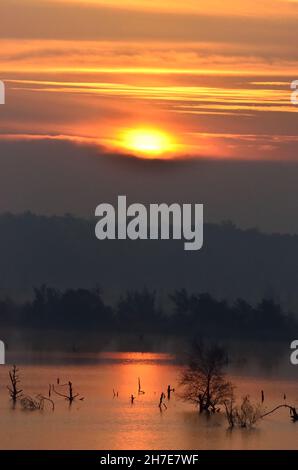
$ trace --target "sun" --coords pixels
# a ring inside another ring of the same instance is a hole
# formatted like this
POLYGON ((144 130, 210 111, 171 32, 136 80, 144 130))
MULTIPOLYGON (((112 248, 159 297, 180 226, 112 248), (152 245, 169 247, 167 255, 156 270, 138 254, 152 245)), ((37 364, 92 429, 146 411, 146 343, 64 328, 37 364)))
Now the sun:
POLYGON ((162 155, 173 151, 174 147, 174 143, 172 138, 165 132, 159 130, 147 128, 136 128, 134 129, 129 129, 123 132, 121 138, 121 145, 126 149, 135 152, 138 156, 142 156, 146 158, 155 158, 162 155))

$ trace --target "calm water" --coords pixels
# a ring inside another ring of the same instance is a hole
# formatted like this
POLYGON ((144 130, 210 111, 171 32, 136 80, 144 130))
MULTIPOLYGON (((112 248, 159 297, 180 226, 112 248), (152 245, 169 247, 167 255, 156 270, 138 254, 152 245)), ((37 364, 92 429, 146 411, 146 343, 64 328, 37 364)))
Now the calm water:
MULTIPOLYGON (((56 408, 54 412, 49 409, 34 412, 11 408, 6 387, 7 383, 8 367, 0 367, 0 449, 194 449, 298 449, 298 423, 291 423, 287 409, 283 410, 265 419, 253 430, 238 430, 228 431, 224 417, 218 416, 208 420, 198 414, 192 405, 183 403, 173 394, 166 411, 161 413, 158 407, 160 393, 170 384, 175 387, 179 377, 179 367, 170 355, 145 353, 106 353, 100 355, 80 358, 80 365, 25 365, 20 368, 22 386, 27 394, 34 395, 41 393, 48 395, 48 383, 55 383, 58 376, 61 382, 72 381, 76 391, 85 397, 84 401, 75 401, 71 409, 63 398, 55 397, 56 408), (145 394, 138 397, 138 377, 140 377, 145 394), (129 398, 132 393, 137 396, 135 404, 131 406, 129 398), (113 398, 113 388, 119 392, 119 398, 113 398)), ((298 405, 298 382, 293 380, 274 380, 266 378, 242 377, 238 376, 231 377, 237 386, 237 395, 241 396, 249 393, 253 401, 259 399, 261 389, 265 390, 267 408, 282 403, 285 391, 289 403, 298 405)))

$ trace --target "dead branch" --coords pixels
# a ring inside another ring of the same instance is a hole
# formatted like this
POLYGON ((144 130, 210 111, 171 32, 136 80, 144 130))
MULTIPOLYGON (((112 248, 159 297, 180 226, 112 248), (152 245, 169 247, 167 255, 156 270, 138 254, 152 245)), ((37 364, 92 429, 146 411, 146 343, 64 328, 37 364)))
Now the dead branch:
POLYGON ((18 373, 19 371, 16 366, 17 365, 13 365, 13 367, 9 372, 9 376, 11 384, 11 386, 6 386, 9 391, 10 396, 14 404, 16 403, 17 399, 21 397, 22 395, 23 390, 22 389, 18 389, 18 385, 20 381, 18 373))
POLYGON ((64 398, 69 401, 70 405, 79 395, 79 393, 75 394, 73 394, 73 391, 72 382, 69 381, 68 384, 63 384, 68 386, 69 391, 68 395, 61 393, 56 390, 54 385, 52 385, 52 389, 55 394, 64 398))
POLYGON ((23 410, 30 411, 41 410, 42 408, 42 404, 40 400, 36 400, 33 398, 29 396, 25 396, 21 398, 20 403, 23 410))
POLYGON ((291 418, 294 422, 298 421, 298 414, 295 407, 286 404, 282 404, 275 407, 275 408, 261 415, 261 418, 263 418, 277 411, 278 409, 283 408, 287 408, 290 410, 290 414, 291 418))
POLYGON ((49 398, 46 397, 42 395, 38 395, 37 397, 42 403, 42 410, 44 407, 44 402, 46 401, 50 403, 52 407, 52 411, 54 411, 55 407, 55 405, 54 401, 49 398))

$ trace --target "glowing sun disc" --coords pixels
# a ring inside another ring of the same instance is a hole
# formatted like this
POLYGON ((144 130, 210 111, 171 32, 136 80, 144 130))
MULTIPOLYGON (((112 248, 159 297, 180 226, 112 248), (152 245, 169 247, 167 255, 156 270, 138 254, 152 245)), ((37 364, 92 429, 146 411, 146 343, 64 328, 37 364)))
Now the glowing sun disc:
POLYGON ((157 156, 173 150, 173 143, 169 135, 161 131, 156 130, 152 129, 131 129, 124 132, 122 138, 122 144, 126 149, 137 153, 138 154, 146 156, 148 158, 157 156))

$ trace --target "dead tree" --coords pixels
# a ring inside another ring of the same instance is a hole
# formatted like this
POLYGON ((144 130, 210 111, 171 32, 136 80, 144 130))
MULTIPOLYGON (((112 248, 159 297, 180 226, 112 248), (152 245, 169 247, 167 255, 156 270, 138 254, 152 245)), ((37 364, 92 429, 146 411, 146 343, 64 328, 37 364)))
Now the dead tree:
MULTIPOLYGON (((79 395, 78 393, 76 394, 73 393, 73 389, 72 382, 69 381, 67 384, 65 384, 68 388, 68 394, 61 393, 56 390, 54 384, 52 387, 53 392, 57 394, 57 395, 65 398, 69 402, 70 406, 72 403, 79 395)), ((79 399, 82 401, 85 398, 83 397, 79 399)))
POLYGON ((184 401, 188 401, 195 404, 198 408, 200 413, 216 413, 225 402, 233 397, 233 386, 226 378, 224 370, 227 364, 227 356, 224 349, 217 345, 205 345, 202 343, 194 343, 193 350, 188 365, 182 373, 180 384, 183 388, 180 396, 184 401))
POLYGON ((174 392, 175 392, 175 388, 171 388, 170 384, 169 386, 168 384, 167 391, 167 397, 169 401, 171 397, 171 393, 174 392))
POLYGON ((282 404, 275 407, 275 408, 268 412, 267 412, 260 417, 263 418, 273 413, 279 409, 282 408, 286 408, 290 410, 290 416, 293 422, 294 422, 298 421, 298 414, 296 408, 292 406, 286 404, 282 404))
POLYGON ((234 406, 234 399, 229 400, 225 401, 224 405, 225 405, 226 416, 230 430, 234 427, 246 428, 250 428, 254 426, 259 420, 273 413, 282 408, 286 408, 290 410, 290 417, 293 422, 298 422, 298 414, 296 408, 292 406, 286 404, 282 404, 277 406, 271 410, 262 414, 261 409, 261 404, 252 404, 250 401, 248 396, 244 397, 240 406, 234 406))
POLYGON ((138 394, 140 395, 145 394, 145 391, 143 391, 141 385, 141 381, 139 377, 138 380, 138 394))
POLYGON ((17 399, 21 397, 22 395, 23 390, 18 388, 18 384, 20 383, 19 375, 18 374, 19 370, 17 369, 16 365, 13 365, 13 367, 9 372, 9 376, 11 384, 10 386, 7 386, 11 398, 14 404, 16 403, 17 399))
POLYGON ((241 403, 239 406, 235 406, 235 401, 234 396, 224 402, 226 416, 230 429, 235 427, 244 428, 252 428, 256 424, 258 420, 262 418, 261 409, 261 405, 251 403, 249 396, 244 396, 241 403))
POLYGON ((54 402, 50 399, 41 395, 37 395, 36 399, 31 397, 32 396, 25 396, 21 398, 20 403, 23 410, 30 411, 34 411, 38 410, 43 411, 44 409, 45 402, 50 402, 51 406, 53 412, 55 408, 54 402))
POLYGON ((164 409, 167 409, 167 407, 165 403, 164 402, 165 397, 166 397, 164 393, 165 392, 162 392, 160 398, 159 405, 158 405, 161 412, 164 406, 164 409))
POLYGON ((243 398, 240 407, 236 409, 236 418, 238 426, 242 428, 250 428, 254 426, 261 417, 261 408, 259 404, 252 404, 248 395, 243 398))
POLYGON ((226 415, 226 416, 229 426, 230 429, 233 429, 236 423, 236 417, 234 405, 234 397, 229 398, 231 399, 225 401, 224 404, 226 415))
POLYGON ((45 402, 47 402, 51 404, 52 411, 56 410, 55 409, 55 406, 54 401, 49 398, 46 397, 42 395, 38 395, 37 398, 40 402, 41 408, 43 411, 45 402))

